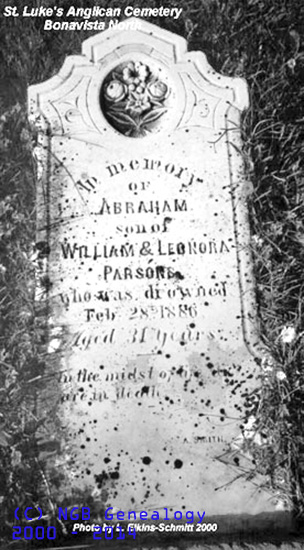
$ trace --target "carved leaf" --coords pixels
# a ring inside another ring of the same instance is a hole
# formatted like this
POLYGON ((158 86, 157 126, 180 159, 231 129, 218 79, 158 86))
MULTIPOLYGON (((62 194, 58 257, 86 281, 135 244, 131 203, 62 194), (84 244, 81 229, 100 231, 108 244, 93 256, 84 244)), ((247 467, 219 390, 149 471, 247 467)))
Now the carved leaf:
POLYGON ((167 110, 166 108, 161 108, 159 109, 155 109, 146 114, 142 119, 142 122, 146 124, 149 123, 151 123, 159 119, 167 110))
POLYGON ((164 108, 163 103, 161 101, 151 98, 150 99, 151 104, 153 104, 155 106, 162 108, 164 108))
POLYGON ((131 125, 136 127, 136 123, 130 116, 125 113, 120 112, 116 112, 115 114, 111 111, 109 111, 108 115, 115 121, 119 124, 125 125, 127 126, 131 125))
POLYGON ((125 101, 122 102, 122 101, 116 104, 112 105, 111 106, 110 111, 120 112, 124 112, 125 109, 127 105, 127 102, 125 101))

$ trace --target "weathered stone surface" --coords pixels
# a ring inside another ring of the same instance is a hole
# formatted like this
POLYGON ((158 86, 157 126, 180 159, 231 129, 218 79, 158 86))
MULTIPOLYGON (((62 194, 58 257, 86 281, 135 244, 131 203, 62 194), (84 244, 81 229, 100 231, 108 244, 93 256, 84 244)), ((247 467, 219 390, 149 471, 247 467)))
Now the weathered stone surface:
POLYGON ((230 529, 224 517, 275 511, 275 502, 267 488, 262 489, 251 457, 244 452, 241 426, 256 401, 258 343, 246 203, 246 181, 240 149, 240 115, 248 105, 246 82, 214 73, 202 53, 188 53, 184 39, 143 22, 140 30, 132 32, 105 32, 84 42, 82 56, 68 57, 60 73, 48 81, 30 88, 30 109, 40 127, 38 206, 38 239, 46 258, 47 291, 39 296, 48 309, 50 371, 54 374, 43 405, 49 412, 51 422, 57 426, 60 451, 48 460, 50 484, 60 470, 61 478, 57 501, 75 498, 76 490, 103 506, 122 510, 149 511, 148 520, 155 509, 162 519, 166 507, 173 522, 190 511, 207 513, 205 519, 218 518, 230 529))

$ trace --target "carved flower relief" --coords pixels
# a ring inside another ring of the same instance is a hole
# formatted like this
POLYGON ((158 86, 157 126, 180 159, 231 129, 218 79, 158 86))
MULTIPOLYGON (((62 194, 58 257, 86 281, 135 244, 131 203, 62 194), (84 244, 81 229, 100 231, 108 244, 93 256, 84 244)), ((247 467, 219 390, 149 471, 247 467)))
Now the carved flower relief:
POLYGON ((105 116, 114 127, 125 135, 136 137, 141 137, 152 131, 155 127, 157 122, 167 110, 165 102, 170 92, 167 84, 154 75, 146 64, 138 62, 129 62, 119 67, 108 76, 103 87, 101 102, 105 116))
POLYGON ((141 82, 145 82, 149 74, 149 70, 147 66, 140 62, 129 62, 123 70, 123 78, 126 83, 131 85, 135 84, 139 84, 141 82))
POLYGON ((105 88, 105 94, 109 101, 117 102, 123 100, 127 93, 127 87, 122 83, 118 80, 111 80, 107 86, 105 88))

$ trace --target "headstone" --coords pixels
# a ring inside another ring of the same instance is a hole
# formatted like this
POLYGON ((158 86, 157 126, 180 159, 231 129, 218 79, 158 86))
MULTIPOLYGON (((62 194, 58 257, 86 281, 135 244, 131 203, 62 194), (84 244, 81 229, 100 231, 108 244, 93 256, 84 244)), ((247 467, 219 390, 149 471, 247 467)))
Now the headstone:
POLYGON ((259 350, 246 202, 246 182, 241 151, 240 119, 249 102, 245 81, 216 74, 201 51, 188 53, 185 40, 144 21, 135 31, 106 31, 83 42, 83 56, 68 57, 59 73, 45 83, 29 87, 30 110, 39 126, 38 171, 38 248, 46 266, 38 297, 48 321, 48 380, 39 405, 47 411, 57 453, 48 455, 48 481, 57 493, 59 503, 69 504, 84 495, 102 509, 158 511, 161 520, 168 513, 174 521, 174 512, 205 511, 206 517, 229 518, 275 511, 275 503, 242 443, 242 427, 256 405, 259 350))

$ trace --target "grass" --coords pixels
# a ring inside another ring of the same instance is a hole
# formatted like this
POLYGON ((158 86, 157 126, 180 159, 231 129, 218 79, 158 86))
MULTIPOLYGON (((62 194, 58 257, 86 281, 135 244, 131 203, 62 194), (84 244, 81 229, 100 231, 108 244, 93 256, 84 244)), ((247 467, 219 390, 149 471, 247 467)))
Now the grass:
MULTIPOLYGON (((262 340, 274 359, 271 365, 263 364, 261 369, 262 387, 254 413, 257 420, 255 429, 261 438, 262 444, 253 439, 247 443, 255 457, 257 472, 263 472, 282 500, 291 503, 298 519, 304 517, 304 350, 303 296, 304 228, 304 175, 303 171, 304 117, 304 6, 293 0, 189 0, 178 4, 184 9, 180 20, 163 19, 150 21, 187 38, 190 50, 203 50, 214 69, 225 75, 246 77, 250 90, 251 106, 245 117, 243 127, 244 157, 252 184, 249 202, 252 246, 262 340), (291 341, 284 341, 285 327, 295 330, 291 341)), ((1 100, 0 137, 1 168, 0 211, 0 473, 1 524, 5 527, 2 535, 11 537, 14 508, 25 504, 36 507, 43 497, 51 515, 52 507, 40 463, 37 431, 46 419, 36 417, 33 396, 39 389, 45 361, 39 348, 44 329, 36 325, 33 303, 34 275, 32 259, 35 236, 35 170, 31 152, 31 130, 26 118, 26 85, 43 81, 56 73, 67 55, 80 53, 81 42, 93 33, 43 31, 43 18, 2 18, 0 25, 1 46, 0 81, 1 100)), ((51 0, 26 2, 30 7, 55 5, 51 0)), ((73 3, 78 7, 87 7, 87 2, 79 0, 73 3)), ((69 6, 69 2, 58 0, 56 6, 69 6)), ((158 6, 157 0, 149 0, 149 7, 158 6)), ((174 7, 174 3, 167 0, 162 5, 174 7)), ((111 0, 105 4, 116 8, 117 4, 111 0)), ((105 2, 96 0, 95 5, 104 6, 105 2)), ((119 6, 129 5, 128 1, 121 1, 119 6)), ((4 0, 2 7, 12 3, 4 0)), ((141 0, 136 5, 147 6, 141 0)))

